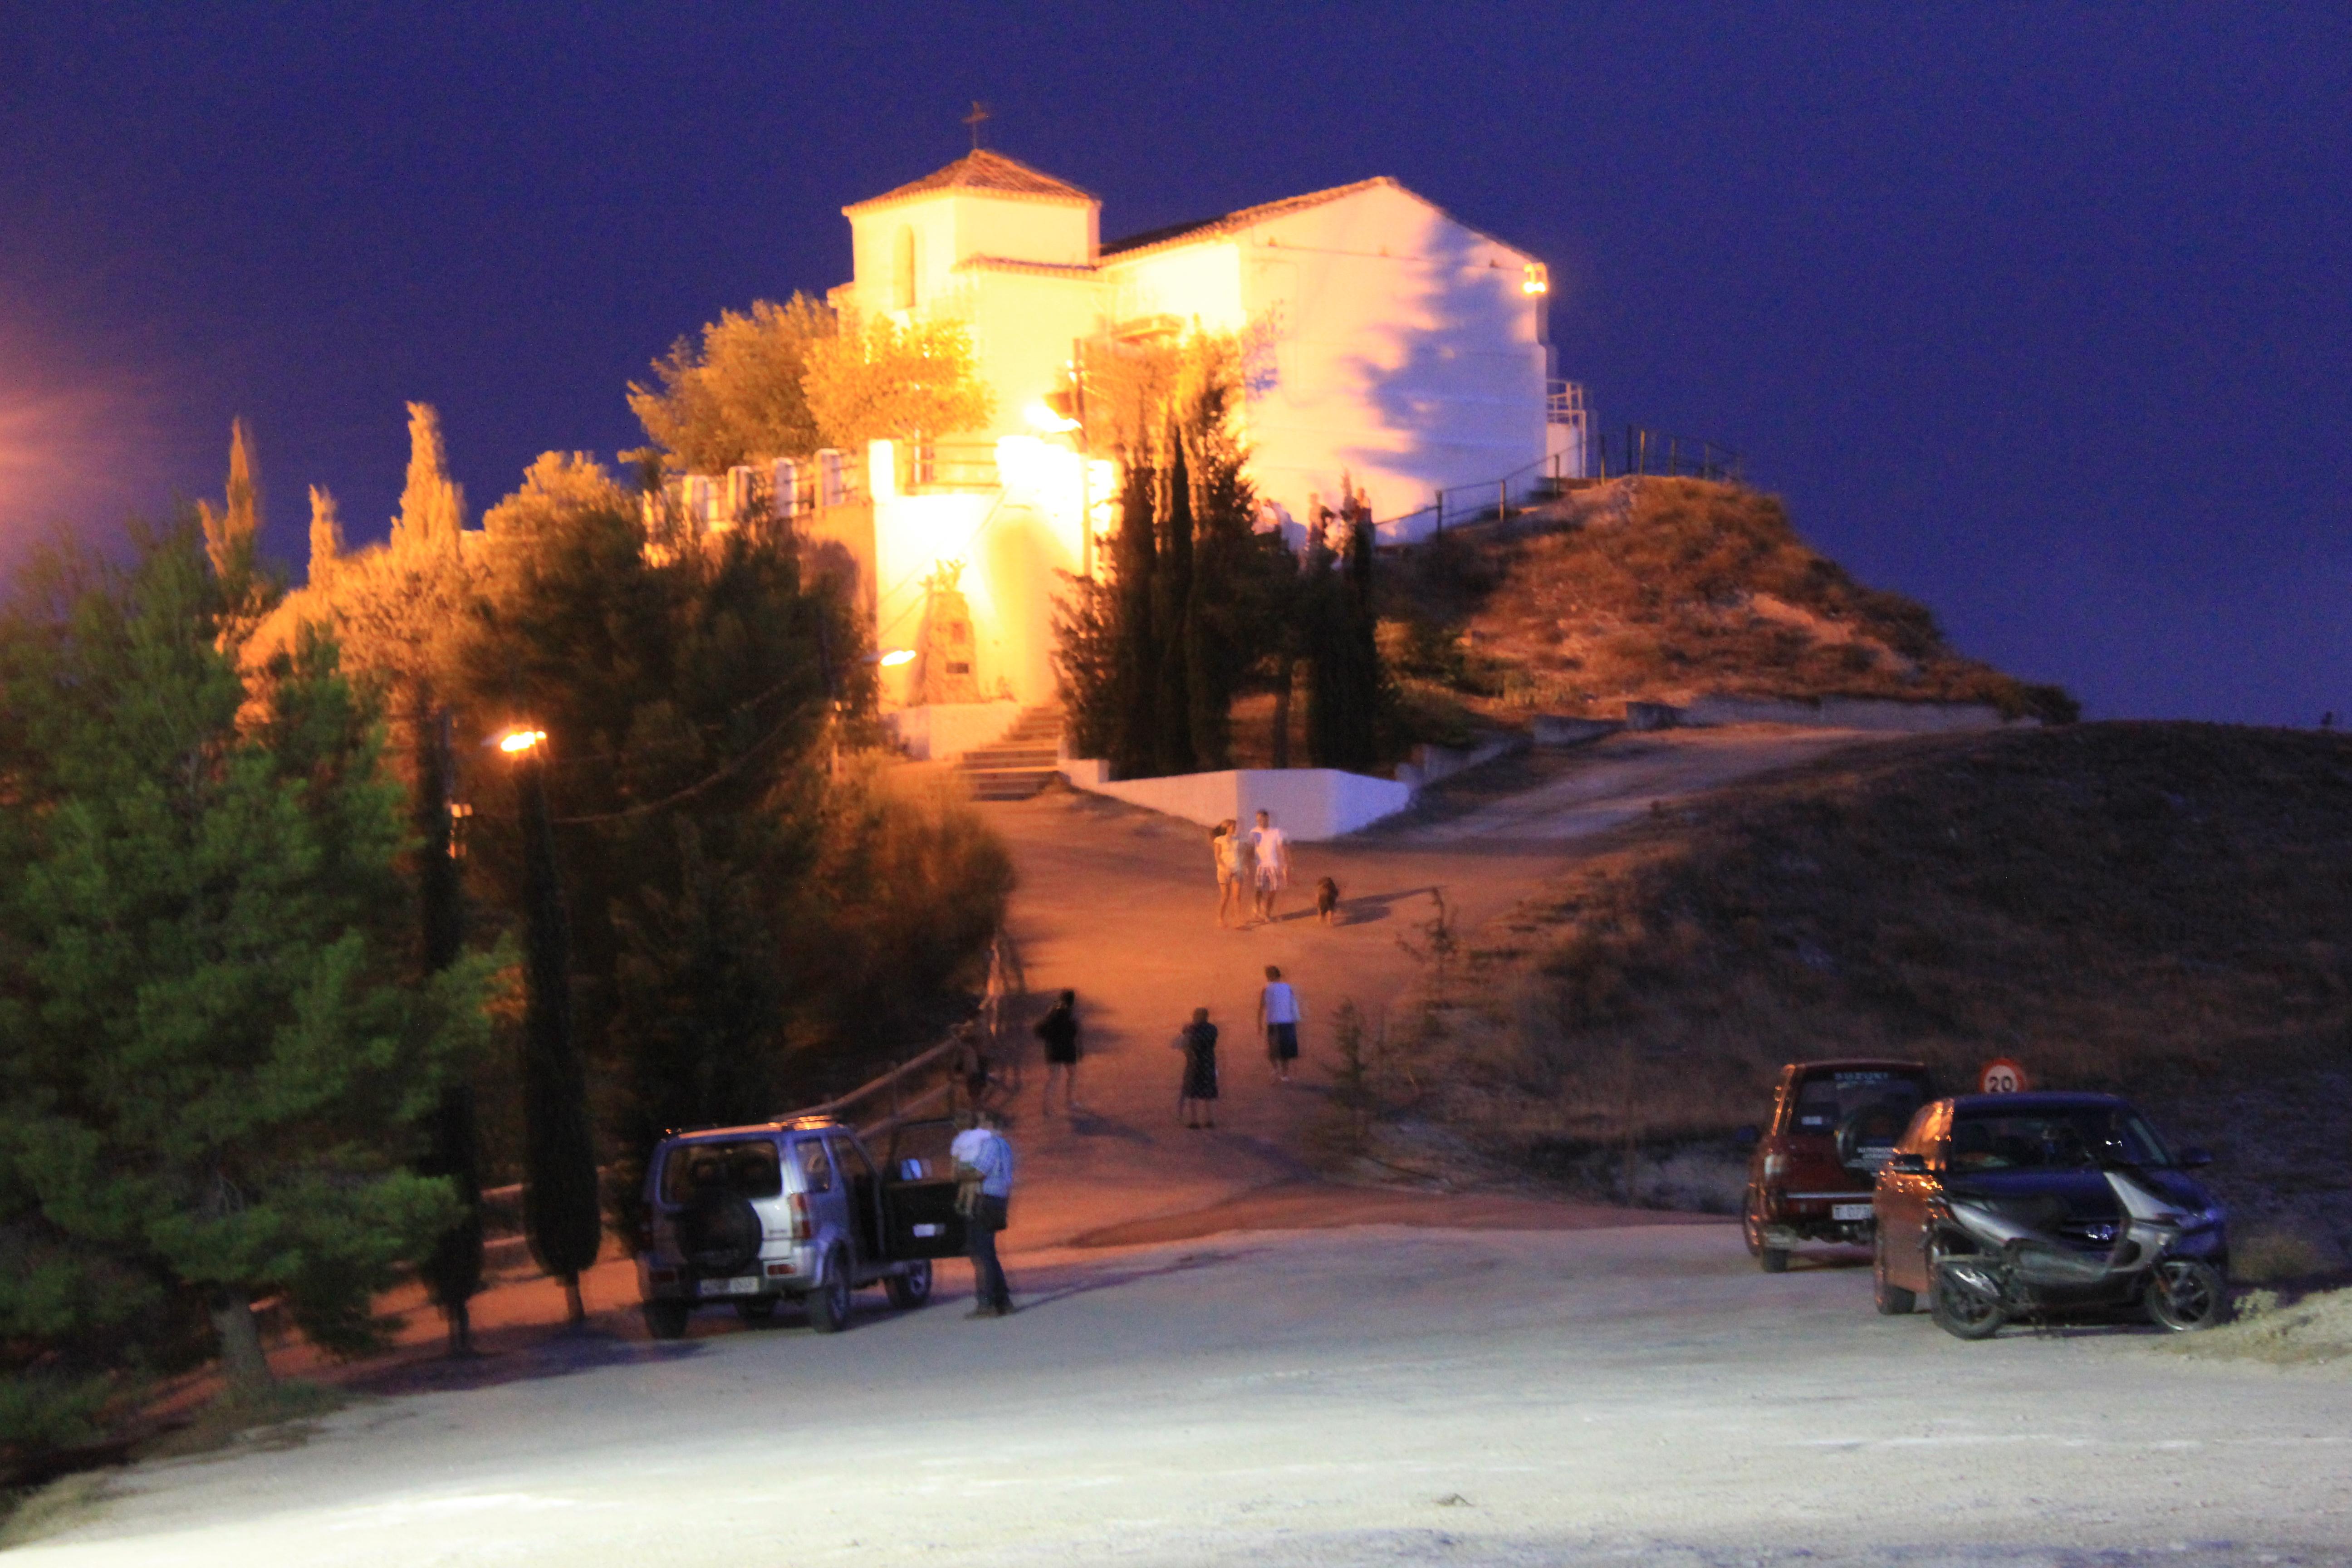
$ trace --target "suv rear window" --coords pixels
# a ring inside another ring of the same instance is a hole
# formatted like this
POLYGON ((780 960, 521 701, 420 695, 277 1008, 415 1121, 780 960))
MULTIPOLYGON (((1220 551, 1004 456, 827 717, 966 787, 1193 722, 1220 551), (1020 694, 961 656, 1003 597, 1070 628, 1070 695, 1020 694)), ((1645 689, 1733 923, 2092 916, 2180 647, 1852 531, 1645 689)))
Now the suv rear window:
POLYGON ((719 1194, 752 1198, 773 1197, 782 1192, 782 1171, 776 1146, 771 1139, 754 1139, 731 1142, 687 1143, 673 1146, 664 1163, 660 1189, 664 1203, 686 1205, 719 1194))
POLYGON ((1927 1096, 1924 1076, 1892 1068, 1823 1069, 1801 1079, 1787 1127, 1790 1133, 1833 1137, 1853 1119, 1860 1116, 1865 1124, 1861 1142, 1867 1145, 1893 1145, 1927 1096))

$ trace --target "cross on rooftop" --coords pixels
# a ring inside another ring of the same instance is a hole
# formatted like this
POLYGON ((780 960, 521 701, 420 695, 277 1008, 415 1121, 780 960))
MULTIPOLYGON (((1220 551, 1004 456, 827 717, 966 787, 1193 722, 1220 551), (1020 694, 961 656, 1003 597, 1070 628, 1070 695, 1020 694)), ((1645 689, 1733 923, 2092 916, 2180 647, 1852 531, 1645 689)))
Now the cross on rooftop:
POLYGON ((973 100, 970 113, 962 118, 962 121, 971 128, 972 147, 975 152, 981 148, 982 124, 992 116, 985 105, 979 100, 973 100))

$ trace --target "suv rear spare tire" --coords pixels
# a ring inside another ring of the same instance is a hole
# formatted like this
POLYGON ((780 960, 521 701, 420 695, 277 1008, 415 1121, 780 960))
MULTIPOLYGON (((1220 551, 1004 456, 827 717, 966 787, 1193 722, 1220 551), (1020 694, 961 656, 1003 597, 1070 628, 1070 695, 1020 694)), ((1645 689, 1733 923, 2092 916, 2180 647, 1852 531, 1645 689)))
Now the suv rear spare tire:
POLYGON ((763 1223, 750 1200, 737 1194, 711 1194, 680 1214, 677 1224, 679 1249, 697 1272, 705 1276, 731 1276, 744 1271, 758 1258, 763 1238, 763 1223))

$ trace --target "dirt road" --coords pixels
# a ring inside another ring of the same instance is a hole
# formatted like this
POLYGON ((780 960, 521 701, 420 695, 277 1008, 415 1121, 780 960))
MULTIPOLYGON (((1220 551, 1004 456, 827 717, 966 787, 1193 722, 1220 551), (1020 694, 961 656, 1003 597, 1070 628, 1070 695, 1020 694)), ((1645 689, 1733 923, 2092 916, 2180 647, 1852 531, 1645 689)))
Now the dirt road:
POLYGON ((1399 1229, 1244 1234, 1114 1253, 1034 1258, 1015 1273, 1029 1307, 1004 1322, 969 1322, 949 1303, 898 1317, 871 1303, 842 1336, 711 1322, 675 1347, 606 1338, 548 1346, 489 1387, 388 1401, 338 1415, 300 1447, 141 1468, 97 1523, 11 1556, 30 1568, 428 1564, 1215 1563, 2070 1564, 2340 1563, 2352 1559, 2352 1380, 2199 1363, 2164 1353, 2150 1335, 2112 1330, 1961 1345, 1919 1317, 1875 1318, 1861 1268, 1756 1271, 1727 1225, 1545 1232, 1399 1229))

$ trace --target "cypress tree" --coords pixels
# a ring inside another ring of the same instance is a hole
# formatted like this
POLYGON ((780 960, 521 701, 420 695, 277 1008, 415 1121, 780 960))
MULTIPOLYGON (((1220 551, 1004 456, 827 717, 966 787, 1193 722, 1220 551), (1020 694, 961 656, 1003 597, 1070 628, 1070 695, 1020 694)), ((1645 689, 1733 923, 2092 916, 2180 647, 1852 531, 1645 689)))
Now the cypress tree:
POLYGON ((541 1268, 564 1284, 569 1321, 576 1328, 585 1322, 578 1276, 593 1263, 602 1242, 597 1170, 587 1103, 584 1065, 574 1032, 571 989, 570 934, 558 875, 545 784, 544 740, 526 751, 518 763, 526 922, 526 999, 523 1049, 524 1215, 527 1241, 541 1268))
POLYGON ((1192 611, 1194 521, 1190 474, 1181 430, 1171 424, 1168 437, 1171 457, 1167 513, 1152 603, 1154 634, 1160 656, 1153 739, 1157 771, 1163 775, 1192 772, 1195 764, 1192 742, 1192 708, 1188 683, 1192 641, 1187 628, 1192 611))
POLYGON ((1345 761, 1336 765, 1364 773, 1378 765, 1385 724, 1388 689, 1378 645, 1377 608, 1374 594, 1374 530, 1369 516, 1360 516, 1351 524, 1340 584, 1340 663, 1345 683, 1342 704, 1345 761))
MULTIPOLYGON (((478 1122, 473 1086, 463 1073, 451 1075, 425 1121, 426 1149, 415 1166, 421 1175, 446 1178, 462 1212, 458 1221, 441 1236, 420 1268, 430 1298, 444 1315, 452 1356, 471 1354, 469 1299, 481 1289, 484 1247, 478 1122)), ((415 821, 421 839, 417 863, 425 972, 436 975, 458 962, 464 948, 463 897, 452 812, 455 785, 451 712, 445 708, 418 722, 415 821)), ((314 546, 313 575, 320 564, 314 546)))
POLYGON ((1159 659, 1152 622, 1153 582, 1157 563, 1150 468, 1140 462, 1129 463, 1122 496, 1120 524, 1115 545, 1113 685, 1115 689, 1116 731, 1112 758, 1115 772, 1123 779, 1150 775, 1156 762, 1157 679, 1159 659))

